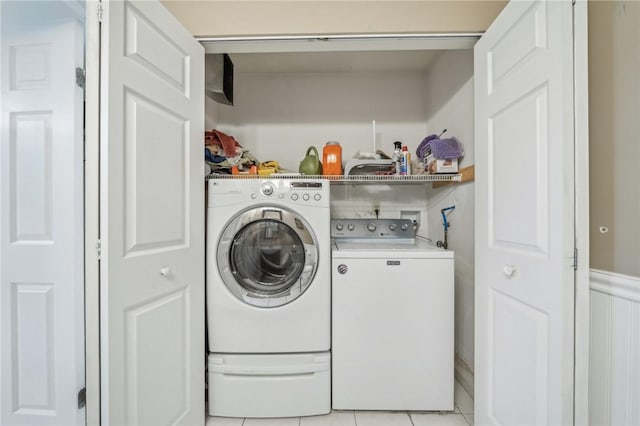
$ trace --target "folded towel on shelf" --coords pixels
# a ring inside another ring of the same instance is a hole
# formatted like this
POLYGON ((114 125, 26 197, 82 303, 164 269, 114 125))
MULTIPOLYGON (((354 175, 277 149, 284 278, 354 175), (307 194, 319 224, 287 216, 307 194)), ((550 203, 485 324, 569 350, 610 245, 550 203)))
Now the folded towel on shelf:
POLYGON ((205 131, 205 161, 210 169, 212 174, 231 174, 234 166, 238 168, 240 172, 246 170, 250 170, 252 166, 257 166, 259 162, 247 149, 243 148, 235 138, 220 131, 214 129, 210 131, 205 131))
POLYGON ((220 147, 223 151, 224 157, 236 157, 237 155, 238 148, 242 148, 241 146, 234 137, 226 134, 218 130, 214 129, 210 131, 205 131, 205 146, 209 146, 211 145, 220 147))
POLYGON ((439 139, 437 135, 433 134, 426 137, 419 145, 416 150, 417 157, 423 160, 429 152, 437 159, 446 160, 451 160, 460 158, 464 156, 464 149, 461 143, 454 137, 443 139, 439 139))
POLYGON ((433 134, 424 138, 421 143, 420 143, 416 149, 416 154, 418 159, 423 160, 426 155, 427 151, 430 146, 430 142, 438 138, 438 136, 434 134, 433 134))

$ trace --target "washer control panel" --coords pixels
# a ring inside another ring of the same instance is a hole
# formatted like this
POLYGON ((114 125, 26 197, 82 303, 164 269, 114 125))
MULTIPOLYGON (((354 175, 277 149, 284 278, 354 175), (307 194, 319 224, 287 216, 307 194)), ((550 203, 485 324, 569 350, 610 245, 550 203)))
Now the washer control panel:
POLYGON ((258 192, 251 192, 250 197, 256 200, 259 196, 263 199, 274 199, 288 201, 298 202, 311 205, 318 204, 324 199, 328 200, 327 190, 328 184, 322 181, 311 181, 313 182, 297 181, 271 180, 269 181, 261 181, 258 192))
POLYGON ((415 238, 417 230, 417 224, 414 224, 412 220, 408 219, 331 219, 331 238, 355 238, 362 239, 371 238, 398 239, 415 238))
POLYGON ((209 205, 212 200, 223 196, 226 204, 241 203, 251 199, 257 202, 292 203, 300 205, 323 207, 329 208, 330 204, 330 184, 328 180, 322 179, 314 179, 276 178, 266 179, 244 178, 212 178, 208 180, 209 205))

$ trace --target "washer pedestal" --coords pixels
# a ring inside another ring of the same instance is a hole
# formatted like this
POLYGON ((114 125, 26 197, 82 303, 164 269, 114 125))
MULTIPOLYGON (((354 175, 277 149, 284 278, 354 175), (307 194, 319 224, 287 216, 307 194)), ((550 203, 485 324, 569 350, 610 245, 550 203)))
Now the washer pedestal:
POLYGON ((288 354, 229 354, 211 353, 208 358, 209 392, 209 414, 213 416, 236 417, 292 417, 327 414, 331 411, 330 390, 330 351, 325 352, 288 354))

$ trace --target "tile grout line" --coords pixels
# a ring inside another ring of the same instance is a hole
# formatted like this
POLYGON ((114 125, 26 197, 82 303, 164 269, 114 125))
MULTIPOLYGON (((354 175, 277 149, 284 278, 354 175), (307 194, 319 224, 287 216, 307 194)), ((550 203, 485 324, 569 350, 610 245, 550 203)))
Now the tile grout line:
MULTIPOLYGON (((465 421, 466 424, 470 426, 474 426, 469 416, 473 416, 475 413, 463 413, 461 409, 459 413, 457 413, 454 411, 446 414, 446 415, 455 416, 461 415, 465 421)), ((410 411, 402 412, 407 415, 409 418, 411 426, 415 426, 415 423, 410 411)), ((357 418, 356 414, 357 414, 356 410, 352 410, 353 420, 353 425, 358 426, 357 418)), ((302 417, 298 417, 298 426, 302 426, 302 417)), ((247 418, 244 417, 240 426, 245 426, 247 418)), ((430 414, 438 414, 434 412, 430 414)))

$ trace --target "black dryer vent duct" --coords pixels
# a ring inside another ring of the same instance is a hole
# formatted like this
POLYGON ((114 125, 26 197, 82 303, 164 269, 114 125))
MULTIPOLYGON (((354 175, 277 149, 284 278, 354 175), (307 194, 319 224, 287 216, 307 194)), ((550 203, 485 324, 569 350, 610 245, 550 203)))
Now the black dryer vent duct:
POLYGON ((229 105, 233 105, 233 94, 234 66, 232 61, 228 54, 205 54, 205 92, 207 96, 219 103, 229 105))

